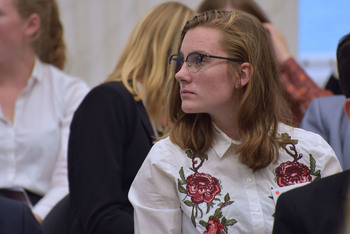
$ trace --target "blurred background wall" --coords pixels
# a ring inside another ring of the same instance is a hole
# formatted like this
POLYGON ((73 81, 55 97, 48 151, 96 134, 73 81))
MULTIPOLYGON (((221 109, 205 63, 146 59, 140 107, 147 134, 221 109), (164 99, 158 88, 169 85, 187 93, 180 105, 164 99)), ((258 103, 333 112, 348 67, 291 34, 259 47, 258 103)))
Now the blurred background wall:
MULTIPOLYGON (((57 0, 60 8, 61 16, 64 27, 65 38, 67 46, 68 62, 65 69, 67 73, 80 77, 86 81, 92 87, 104 81, 106 77, 113 69, 117 62, 119 56, 133 28, 142 15, 152 7, 159 3, 168 2, 164 0, 57 0)), ((298 58, 298 0, 256 0, 267 13, 271 20, 275 25, 285 36, 289 46, 294 56, 298 58)), ((195 10, 202 0, 177 0, 195 10)))

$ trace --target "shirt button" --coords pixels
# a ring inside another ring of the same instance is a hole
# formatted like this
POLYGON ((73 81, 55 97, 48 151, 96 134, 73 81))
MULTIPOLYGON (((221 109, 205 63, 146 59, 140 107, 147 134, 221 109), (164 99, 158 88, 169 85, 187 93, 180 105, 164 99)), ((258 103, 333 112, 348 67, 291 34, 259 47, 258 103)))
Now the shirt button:
POLYGON ((259 211, 259 208, 257 207, 253 209, 256 211, 259 211))
POLYGON ((249 183, 253 180, 251 178, 247 178, 246 181, 247 182, 249 183))

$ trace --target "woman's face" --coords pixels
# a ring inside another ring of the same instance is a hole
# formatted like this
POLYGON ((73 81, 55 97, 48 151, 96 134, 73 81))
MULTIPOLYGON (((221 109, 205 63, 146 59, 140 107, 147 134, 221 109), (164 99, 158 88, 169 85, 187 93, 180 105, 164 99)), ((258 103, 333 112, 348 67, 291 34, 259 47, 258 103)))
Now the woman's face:
MULTIPOLYGON (((182 110, 186 113, 209 113, 214 119, 223 115, 231 115, 233 110, 237 108, 238 103, 237 99, 237 95, 235 91, 235 81, 237 77, 228 76, 228 65, 231 61, 221 59, 204 57, 202 66, 200 70, 196 72, 191 72, 186 62, 175 75, 176 80, 180 83, 180 92, 182 103, 182 110)), ((185 36, 181 46, 180 53, 185 60, 188 55, 195 52, 203 54, 207 54, 216 56, 227 57, 227 54, 219 47, 219 41, 221 33, 218 29, 199 26, 188 31, 185 36)))
POLYGON ((21 51, 25 36, 26 22, 19 14, 12 0, 0 0, 0 60, 11 58, 8 56, 13 56, 21 51))

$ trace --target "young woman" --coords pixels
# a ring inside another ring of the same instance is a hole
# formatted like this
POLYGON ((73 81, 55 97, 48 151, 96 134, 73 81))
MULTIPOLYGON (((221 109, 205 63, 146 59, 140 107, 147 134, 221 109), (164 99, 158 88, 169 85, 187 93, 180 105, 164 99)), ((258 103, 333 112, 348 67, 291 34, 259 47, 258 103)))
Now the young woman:
POLYGON ((261 23, 255 18, 246 13, 238 11, 210 11, 196 16, 185 25, 182 34, 182 40, 177 54, 170 56, 169 60, 176 77, 169 82, 167 102, 167 112, 169 128, 169 136, 159 141, 154 145, 137 174, 129 192, 129 199, 135 208, 135 233, 271 233, 272 229, 275 204, 278 194, 285 190, 291 189, 300 184, 313 181, 325 176, 340 172, 341 168, 333 150, 319 135, 286 125, 290 112, 282 93, 278 77, 275 59, 268 34, 261 23))

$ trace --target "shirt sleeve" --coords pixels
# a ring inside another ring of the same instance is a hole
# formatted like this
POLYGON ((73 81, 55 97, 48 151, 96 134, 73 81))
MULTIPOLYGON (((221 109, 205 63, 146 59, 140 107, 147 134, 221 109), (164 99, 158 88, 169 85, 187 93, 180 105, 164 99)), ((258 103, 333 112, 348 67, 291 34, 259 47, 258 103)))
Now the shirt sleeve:
POLYGON ((134 208, 134 225, 136 234, 148 233, 159 234, 180 234, 182 225, 182 213, 178 196, 177 195, 177 188, 173 176, 171 172, 171 168, 167 168, 170 164, 165 164, 165 160, 161 161, 158 159, 162 158, 163 153, 157 149, 157 143, 152 149, 140 169, 133 183, 129 192, 129 199, 134 208))
POLYGON ((50 189, 37 204, 33 207, 33 211, 38 214, 43 220, 50 211, 68 192, 67 165, 67 149, 69 133, 69 129, 72 118, 75 111, 89 90, 89 88, 86 83, 76 78, 71 78, 67 79, 62 77, 65 81, 62 80, 62 84, 61 91, 56 93, 62 97, 56 97, 62 100, 62 107, 60 121, 60 148, 58 154, 57 159, 54 170, 53 169, 50 185, 50 189))
POLYGON ((322 170, 321 168, 321 178, 323 178, 337 173, 342 172, 342 168, 338 159, 337 158, 335 153, 332 147, 319 135, 315 133, 310 132, 310 136, 308 136, 312 139, 308 140, 313 142, 313 144, 311 144, 315 147, 310 151, 310 154, 315 158, 316 162, 316 167, 323 168, 322 170))

